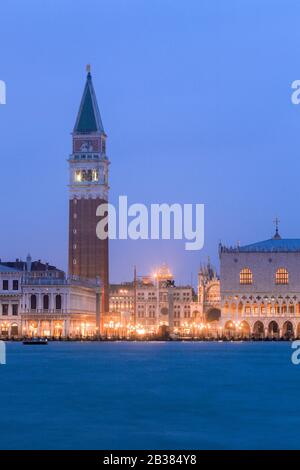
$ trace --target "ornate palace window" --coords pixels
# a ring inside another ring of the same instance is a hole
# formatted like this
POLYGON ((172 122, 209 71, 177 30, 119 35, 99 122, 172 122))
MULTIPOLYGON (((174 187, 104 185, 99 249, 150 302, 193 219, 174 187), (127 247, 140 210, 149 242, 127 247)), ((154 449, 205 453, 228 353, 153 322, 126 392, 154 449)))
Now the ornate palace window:
POLYGON ((57 295, 56 296, 56 310, 61 310, 62 308, 62 298, 60 294, 59 294, 57 295))
POLYGON ((37 298, 35 294, 33 294, 32 296, 31 294, 30 302, 30 306, 31 310, 36 310, 37 306, 37 298))
POLYGON ((253 276, 252 271, 248 268, 243 268, 240 272, 240 284, 247 285, 249 285, 253 283, 253 276))
POLYGON ((43 308, 44 310, 48 310, 49 308, 49 295, 47 294, 43 296, 43 308))
POLYGON ((275 283, 278 284, 285 285, 289 283, 289 275, 288 271, 284 268, 280 268, 276 271, 275 278, 275 283))

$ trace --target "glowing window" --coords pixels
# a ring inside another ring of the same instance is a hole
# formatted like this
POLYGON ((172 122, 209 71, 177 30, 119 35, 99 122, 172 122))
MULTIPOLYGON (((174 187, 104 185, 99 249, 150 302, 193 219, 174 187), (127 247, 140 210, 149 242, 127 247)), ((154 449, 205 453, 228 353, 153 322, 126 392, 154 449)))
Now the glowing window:
POLYGON ((92 181, 98 181, 99 179, 99 174, 98 170, 94 169, 93 171, 92 169, 92 181))
POLYGON ((93 182, 98 182, 99 180, 99 171, 96 169, 89 169, 85 170, 76 170, 75 173, 75 182, 83 183, 88 182, 86 183, 93 182))
POLYGON ((81 172, 80 170, 76 170, 75 175, 75 180, 76 182, 80 182, 82 181, 82 177, 81 172))
POLYGON ((247 285, 249 285, 253 283, 253 278, 252 271, 248 268, 243 268, 240 272, 240 284, 247 285))
POLYGON ((288 271, 284 268, 280 268, 276 271, 275 280, 276 284, 281 284, 285 285, 289 283, 289 275, 288 271))

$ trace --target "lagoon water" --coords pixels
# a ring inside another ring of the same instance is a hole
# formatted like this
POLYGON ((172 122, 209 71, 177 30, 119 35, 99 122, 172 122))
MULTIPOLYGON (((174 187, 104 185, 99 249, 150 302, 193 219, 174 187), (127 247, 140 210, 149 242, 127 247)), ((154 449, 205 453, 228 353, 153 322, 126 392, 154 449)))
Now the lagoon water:
POLYGON ((0 367, 0 449, 254 449, 274 448, 289 449, 300 448, 300 367, 291 364, 291 344, 287 342, 269 343, 210 343, 152 342, 76 343, 54 342, 44 346, 24 346, 20 343, 7 343, 7 365, 0 367))

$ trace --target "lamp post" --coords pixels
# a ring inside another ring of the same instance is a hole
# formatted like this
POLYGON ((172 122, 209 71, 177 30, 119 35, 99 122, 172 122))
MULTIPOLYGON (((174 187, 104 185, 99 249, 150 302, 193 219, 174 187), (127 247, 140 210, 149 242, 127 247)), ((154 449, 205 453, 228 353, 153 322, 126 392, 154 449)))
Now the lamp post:
POLYGON ((97 286, 96 287, 96 339, 99 340, 101 339, 101 332, 102 334, 101 327, 101 316, 102 310, 103 290, 103 286, 99 277, 97 277, 96 282, 97 286))
POLYGON ((218 339, 222 338, 223 334, 222 336, 222 326, 219 326, 218 329, 218 339))

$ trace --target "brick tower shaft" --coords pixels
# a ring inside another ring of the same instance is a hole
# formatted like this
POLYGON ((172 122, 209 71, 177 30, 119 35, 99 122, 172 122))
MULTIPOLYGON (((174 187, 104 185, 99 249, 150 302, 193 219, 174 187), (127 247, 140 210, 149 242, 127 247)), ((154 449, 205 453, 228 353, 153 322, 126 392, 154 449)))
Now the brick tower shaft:
POLYGON ((109 161, 106 155, 106 138, 95 94, 90 71, 88 71, 86 82, 75 126, 72 134, 73 144, 72 153, 69 158, 70 181, 69 186, 69 275, 84 279, 99 280, 103 288, 103 311, 108 312, 109 259, 108 246, 108 239, 100 240, 96 234, 96 228, 100 218, 95 214, 99 205, 108 201, 108 175, 109 161))

